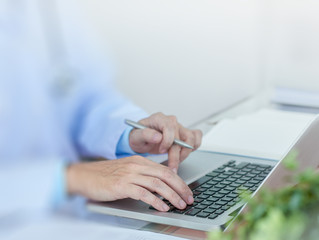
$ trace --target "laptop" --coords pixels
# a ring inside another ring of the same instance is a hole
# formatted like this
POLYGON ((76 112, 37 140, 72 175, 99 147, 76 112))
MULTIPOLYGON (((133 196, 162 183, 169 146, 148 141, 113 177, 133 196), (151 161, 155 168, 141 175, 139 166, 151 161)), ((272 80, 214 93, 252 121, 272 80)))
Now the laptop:
MULTIPOLYGON (((249 190, 252 194, 252 198, 261 188, 266 187, 275 189, 292 183, 288 183, 284 181, 288 175, 292 174, 284 168, 282 161, 273 160, 234 155, 203 151, 195 151, 180 165, 179 174, 189 186, 192 190, 194 194, 194 204, 183 210, 176 209, 171 204, 169 212, 160 212, 154 209, 147 204, 140 201, 129 199, 118 200, 111 202, 97 202, 89 201, 87 205, 89 210, 99 213, 147 221, 162 224, 175 226, 197 230, 208 231, 219 228, 225 229, 228 225, 243 209, 245 204, 239 195, 242 190, 249 190)), ((293 154, 298 154, 298 161, 300 166, 298 170, 301 171, 308 167, 315 168, 319 167, 319 117, 317 117, 292 147, 286 156, 293 154)))

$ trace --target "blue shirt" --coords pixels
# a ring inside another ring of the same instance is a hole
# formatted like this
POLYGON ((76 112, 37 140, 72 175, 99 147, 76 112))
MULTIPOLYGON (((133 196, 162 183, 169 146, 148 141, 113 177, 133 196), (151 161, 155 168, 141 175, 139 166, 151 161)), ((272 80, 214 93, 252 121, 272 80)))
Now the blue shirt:
POLYGON ((39 7, 41 1, 33 0, 5 0, 0 3, 1 12, 0 23, 0 163, 5 165, 27 161, 34 158, 43 160, 54 157, 73 163, 82 157, 104 157, 110 159, 116 158, 116 154, 133 153, 128 144, 128 137, 130 129, 124 124, 124 118, 138 120, 146 116, 146 113, 116 91, 113 86, 112 81, 114 75, 112 66, 102 52, 92 29, 88 26, 77 6, 76 0, 64 1, 57 1, 57 12, 53 13, 60 18, 46 17, 51 14, 49 6, 39 7))

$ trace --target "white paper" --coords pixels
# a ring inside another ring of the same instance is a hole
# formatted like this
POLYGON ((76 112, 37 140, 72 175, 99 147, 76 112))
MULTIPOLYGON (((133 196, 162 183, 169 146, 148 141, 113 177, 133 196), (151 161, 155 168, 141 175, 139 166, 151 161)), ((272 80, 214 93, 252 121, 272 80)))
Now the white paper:
POLYGON ((315 115, 302 113, 278 111, 278 110, 264 109, 252 114, 242 116, 235 119, 227 119, 220 122, 209 132, 204 136, 202 145, 200 149, 233 154, 280 160, 288 151, 293 144, 309 125, 315 117, 315 115))
POLYGON ((308 107, 315 108, 319 108, 319 92, 315 92, 300 90, 293 89, 287 88, 277 87, 274 92, 274 93, 272 101, 281 104, 291 105, 295 106, 308 107))

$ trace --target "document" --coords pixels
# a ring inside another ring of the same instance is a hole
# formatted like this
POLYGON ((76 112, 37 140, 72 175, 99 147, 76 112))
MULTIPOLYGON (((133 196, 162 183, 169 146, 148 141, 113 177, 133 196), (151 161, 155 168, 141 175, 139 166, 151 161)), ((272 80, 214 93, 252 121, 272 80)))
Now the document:
POLYGON ((272 101, 279 104, 295 106, 313 108, 318 108, 319 110, 319 92, 311 91, 300 90, 288 88, 281 87, 277 87, 274 91, 273 98, 272 96, 272 101))
POLYGON ((203 138, 201 150, 206 150, 225 153, 242 155, 263 158, 278 160, 282 159, 296 141, 313 120, 316 116, 313 114, 290 112, 268 109, 263 109, 259 111, 251 114, 241 116, 234 119, 226 119, 220 122, 207 133, 203 138))

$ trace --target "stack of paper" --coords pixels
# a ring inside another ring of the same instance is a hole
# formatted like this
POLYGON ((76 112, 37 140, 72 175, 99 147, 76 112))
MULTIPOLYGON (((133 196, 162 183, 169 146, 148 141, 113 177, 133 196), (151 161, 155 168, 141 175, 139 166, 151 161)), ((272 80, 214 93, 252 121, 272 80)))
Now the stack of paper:
POLYGON ((255 113, 239 117, 235 119, 227 119, 220 122, 209 132, 204 136, 201 150, 207 150, 226 153, 280 160, 288 151, 293 144, 314 119, 316 115, 302 113, 278 111, 278 110, 263 109, 255 113))

